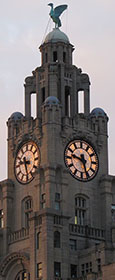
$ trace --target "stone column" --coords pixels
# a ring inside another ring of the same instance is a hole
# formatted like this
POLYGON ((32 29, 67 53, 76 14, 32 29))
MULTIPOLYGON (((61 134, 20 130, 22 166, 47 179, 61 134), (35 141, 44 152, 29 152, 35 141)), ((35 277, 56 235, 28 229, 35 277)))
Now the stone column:
POLYGON ((84 112, 87 116, 90 112, 90 96, 89 89, 84 89, 84 112))

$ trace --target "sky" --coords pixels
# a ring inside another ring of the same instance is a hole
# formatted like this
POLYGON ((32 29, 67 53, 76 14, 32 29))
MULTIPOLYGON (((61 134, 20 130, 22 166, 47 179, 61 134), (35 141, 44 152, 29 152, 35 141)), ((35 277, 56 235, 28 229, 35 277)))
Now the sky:
MULTIPOLYGON (((50 7, 47 4, 51 1, 41 0, 23 0, 18 1, 14 0, 5 0, 0 2, 0 179, 1 181, 7 178, 7 128, 6 123, 8 119, 13 112, 19 111, 24 114, 24 81, 27 76, 30 76, 32 71, 41 64, 41 58, 39 48, 47 33, 51 31, 53 27, 53 23, 49 18, 50 7)), ((66 1, 57 0, 53 1, 55 7, 56 6, 62 4, 68 4, 68 10, 64 12, 61 18, 62 20, 62 25, 61 30, 67 34, 71 43, 76 47, 73 56, 73 63, 85 73, 88 73, 91 83, 91 110, 96 107, 102 107, 109 117, 108 129, 109 141, 108 140, 109 158, 109 174, 114 175, 115 171, 114 159, 115 155, 115 123, 115 52, 115 0, 64 0, 66 1)))

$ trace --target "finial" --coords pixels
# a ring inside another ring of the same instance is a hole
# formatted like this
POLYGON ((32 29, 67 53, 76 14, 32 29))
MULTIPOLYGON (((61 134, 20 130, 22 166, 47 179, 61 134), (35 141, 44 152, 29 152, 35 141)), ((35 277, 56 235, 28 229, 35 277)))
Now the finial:
POLYGON ((67 9, 68 5, 62 5, 58 6, 55 8, 53 8, 53 3, 50 3, 48 4, 51 8, 50 14, 49 14, 53 21, 54 23, 55 21, 55 27, 57 28, 61 26, 62 25, 61 22, 60 17, 59 19, 60 16, 64 11, 65 10, 67 9))

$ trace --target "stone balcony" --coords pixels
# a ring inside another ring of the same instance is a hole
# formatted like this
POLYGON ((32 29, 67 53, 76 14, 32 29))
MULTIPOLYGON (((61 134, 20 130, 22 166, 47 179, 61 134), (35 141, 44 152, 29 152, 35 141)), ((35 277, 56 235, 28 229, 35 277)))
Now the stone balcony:
POLYGON ((16 242, 20 240, 23 240, 29 238, 29 228, 23 228, 17 231, 13 232, 11 232, 8 236, 8 244, 10 244, 16 242))
POLYGON ((72 224, 70 224, 69 227, 69 233, 72 234, 76 234, 74 235, 81 236, 87 238, 94 239, 102 241, 106 240, 105 239, 105 231, 103 229, 95 228, 87 226, 78 225, 72 224))

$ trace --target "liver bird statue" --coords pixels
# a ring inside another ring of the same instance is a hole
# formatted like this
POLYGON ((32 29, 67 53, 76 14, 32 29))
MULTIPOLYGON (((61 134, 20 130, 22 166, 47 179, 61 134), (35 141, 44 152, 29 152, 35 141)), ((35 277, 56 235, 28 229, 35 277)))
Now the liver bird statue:
POLYGON ((68 6, 66 5, 62 5, 58 6, 55 8, 53 8, 53 3, 49 3, 48 6, 52 7, 51 8, 50 14, 49 14, 52 19, 55 23, 55 27, 60 27, 61 26, 61 22, 60 18, 59 18, 61 14, 62 14, 64 10, 66 10, 68 6))

